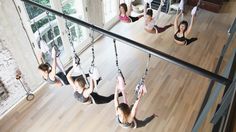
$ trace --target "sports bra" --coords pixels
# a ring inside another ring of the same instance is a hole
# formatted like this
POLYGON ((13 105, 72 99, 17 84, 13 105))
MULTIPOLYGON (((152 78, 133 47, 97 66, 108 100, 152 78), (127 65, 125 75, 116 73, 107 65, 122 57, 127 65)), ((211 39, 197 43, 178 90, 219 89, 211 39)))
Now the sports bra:
POLYGON ((183 42, 187 41, 186 40, 184 33, 183 32, 183 36, 181 37, 179 37, 177 36, 178 32, 176 32, 174 36, 175 40, 183 42))
POLYGON ((130 18, 126 15, 122 16, 123 15, 119 15, 119 19, 122 21, 129 22, 131 22, 130 18))
POLYGON ((126 122, 128 123, 122 123, 119 118, 119 115, 117 115, 116 118, 117 121, 121 127, 128 128, 134 127, 135 125, 134 121, 133 121, 130 123, 126 122))

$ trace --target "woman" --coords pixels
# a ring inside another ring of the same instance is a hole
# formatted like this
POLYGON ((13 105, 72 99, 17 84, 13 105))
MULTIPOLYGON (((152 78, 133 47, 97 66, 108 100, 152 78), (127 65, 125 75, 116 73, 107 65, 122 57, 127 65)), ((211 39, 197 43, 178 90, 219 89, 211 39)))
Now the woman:
MULTIPOLYGON (((72 74, 73 68, 68 72, 67 77, 67 79, 69 83, 73 88, 75 92, 74 91, 74 96, 78 101, 83 103, 84 104, 103 104, 108 103, 114 99, 114 94, 111 95, 107 97, 102 96, 94 92, 93 91, 95 87, 95 83, 98 83, 99 79, 97 82, 91 78, 89 80, 89 88, 86 88, 86 83, 85 79, 81 76, 77 77, 73 77, 72 74)), ((121 94, 120 95, 121 97, 121 94)))
POLYGON ((127 23, 130 23, 138 21, 142 16, 143 18, 143 15, 140 15, 136 17, 131 16, 132 6, 130 2, 129 5, 129 9, 126 3, 124 2, 125 3, 121 3, 119 7, 120 13, 119 12, 119 17, 120 21, 127 23))
POLYGON ((170 24, 163 27, 160 27, 156 25, 158 19, 160 15, 161 9, 161 8, 164 4, 162 0, 161 3, 158 9, 157 13, 153 18, 153 10, 151 9, 147 9, 148 7, 148 3, 145 3, 144 14, 145 12, 145 30, 150 33, 155 34, 161 33, 165 31, 169 28, 173 26, 173 24, 170 24))
POLYGON ((42 75, 43 79, 49 83, 49 84, 53 84, 57 87, 60 87, 64 85, 68 85, 70 83, 67 80, 67 79, 64 73, 62 72, 60 72, 56 73, 56 53, 55 48, 52 48, 52 62, 51 66, 49 63, 43 63, 38 66, 39 73, 42 75))
POLYGON ((137 111, 137 107, 140 101, 142 94, 143 93, 139 94, 139 95, 132 108, 127 105, 129 104, 123 103, 119 103, 118 98, 118 91, 119 93, 118 85, 120 84, 117 84, 115 91, 115 99, 114 99, 116 115, 116 119, 119 125, 124 128, 136 128, 137 126, 136 122, 135 117, 137 111))
POLYGON ((191 22, 189 26, 187 21, 181 21, 178 25, 178 22, 179 18, 182 13, 180 13, 176 16, 174 24, 174 32, 175 32, 174 36, 174 40, 176 44, 183 45, 188 45, 197 40, 197 38, 189 38, 191 39, 186 38, 189 34, 191 32, 194 19, 195 15, 192 15, 191 20, 191 22))

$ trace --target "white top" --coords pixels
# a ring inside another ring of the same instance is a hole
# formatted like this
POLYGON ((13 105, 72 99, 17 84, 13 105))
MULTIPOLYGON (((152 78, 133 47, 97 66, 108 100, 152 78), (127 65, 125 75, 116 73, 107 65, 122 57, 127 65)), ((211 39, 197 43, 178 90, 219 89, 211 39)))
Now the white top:
MULTIPOLYGON (((149 22, 147 22, 145 21, 145 29, 150 30, 152 30, 156 24, 158 19, 159 19, 160 14, 161 12, 161 8, 164 4, 162 0, 161 3, 158 9, 156 14, 154 15, 153 19, 149 22)), ((147 18, 146 12, 147 14, 147 10, 145 6, 144 11, 144 16, 145 20, 147 18)))
MULTIPOLYGON (((145 22, 145 29, 150 30, 152 30, 156 24, 158 19, 158 18, 157 14, 150 22, 145 22)), ((145 14, 145 18, 146 20, 146 16, 145 14)))

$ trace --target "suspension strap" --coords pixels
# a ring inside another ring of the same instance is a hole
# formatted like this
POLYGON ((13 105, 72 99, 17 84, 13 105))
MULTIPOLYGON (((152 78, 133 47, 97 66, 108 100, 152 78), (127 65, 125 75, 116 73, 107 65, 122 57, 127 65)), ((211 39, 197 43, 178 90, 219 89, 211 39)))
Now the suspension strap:
POLYGON ((95 56, 94 43, 94 29, 93 31, 91 27, 90 29, 91 33, 90 31, 91 45, 92 57, 91 66, 95 66, 95 56))
POLYGON ((116 41, 117 40, 113 39, 115 52, 116 60, 116 66, 118 70, 119 73, 121 71, 119 67, 118 56, 118 54, 116 45, 116 41))
POLYGON ((149 53, 148 58, 146 65, 145 71, 143 77, 141 78, 140 85, 144 84, 144 82, 149 70, 149 65, 151 57, 151 53, 150 55, 149 53))
POLYGON ((76 66, 78 67, 87 85, 88 86, 89 86, 89 82, 85 74, 82 69, 81 65, 80 64, 80 58, 76 53, 72 38, 72 37, 69 26, 67 19, 66 21, 66 27, 68 31, 67 30, 68 35, 71 48, 71 49, 73 53, 73 58, 74 56, 76 66))
POLYGON ((116 45, 116 41, 117 40, 113 39, 114 46, 116 59, 116 66, 118 70, 118 72, 122 77, 124 81, 125 85, 126 84, 124 76, 120 68, 119 67, 118 54, 116 45))
POLYGON ((75 62, 78 66, 80 63, 80 59, 78 55, 76 53, 72 38, 72 37, 69 26, 67 19, 66 21, 66 27, 68 31, 67 30, 68 35, 71 48, 72 52, 73 52, 73 56, 75 60, 75 62))

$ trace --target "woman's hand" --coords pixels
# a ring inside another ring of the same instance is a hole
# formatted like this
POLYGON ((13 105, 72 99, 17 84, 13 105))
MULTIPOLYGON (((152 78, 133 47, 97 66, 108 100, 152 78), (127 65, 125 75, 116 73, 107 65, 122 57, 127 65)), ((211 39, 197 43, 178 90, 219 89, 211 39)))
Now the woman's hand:
POLYGON ((144 94, 143 90, 142 90, 139 92, 138 99, 142 99, 141 98, 144 94))

